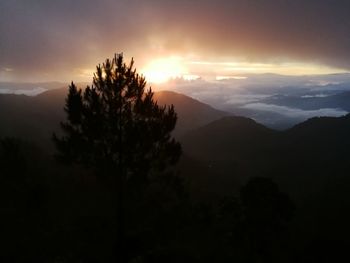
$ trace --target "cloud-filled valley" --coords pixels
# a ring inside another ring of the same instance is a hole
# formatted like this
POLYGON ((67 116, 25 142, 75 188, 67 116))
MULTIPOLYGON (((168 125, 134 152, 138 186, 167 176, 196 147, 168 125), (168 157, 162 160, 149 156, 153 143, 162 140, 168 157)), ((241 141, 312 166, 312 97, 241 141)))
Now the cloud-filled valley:
MULTIPOLYGON (((191 97, 208 104, 217 109, 236 115, 249 117, 260 123, 272 128, 281 129, 285 129, 313 117, 324 116, 331 116, 338 117, 347 114, 350 110, 350 74, 342 74, 315 76, 284 76, 269 74, 262 74, 260 75, 246 75, 240 79, 212 80, 207 80, 201 79, 189 81, 181 79, 175 79, 167 83, 151 85, 155 91, 164 90, 169 90, 184 94, 191 97)), ((44 91, 68 86, 68 84, 54 82, 52 83, 0 83, 0 93, 6 93, 31 95, 36 95, 44 91)), ((88 83, 81 83, 80 86, 84 86, 88 83)))
POLYGON ((348 99, 350 96, 350 74, 343 74, 316 76, 284 76, 268 74, 261 75, 246 75, 246 79, 233 79, 217 81, 208 81, 201 79, 193 81, 189 81, 175 80, 168 84, 155 86, 156 89, 170 89, 187 95, 209 104, 218 109, 223 110, 238 115, 250 117, 263 124, 274 128, 283 129, 290 127, 309 118, 321 116, 341 116, 347 114, 350 110, 350 104, 348 99))

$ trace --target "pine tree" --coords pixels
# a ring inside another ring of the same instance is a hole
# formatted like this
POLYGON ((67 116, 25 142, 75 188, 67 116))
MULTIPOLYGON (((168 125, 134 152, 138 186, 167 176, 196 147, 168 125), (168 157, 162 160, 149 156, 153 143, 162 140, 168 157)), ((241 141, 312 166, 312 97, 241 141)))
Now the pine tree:
MULTIPOLYGON (((161 171, 176 163, 181 153, 180 144, 170 135, 176 125, 177 115, 173 106, 159 106, 154 100, 151 88, 146 90, 146 80, 133 69, 133 58, 128 66, 124 63, 122 54, 116 54, 112 60, 107 59, 105 63, 97 66, 93 79, 93 84, 84 90, 78 89, 73 81, 69 87, 69 92, 66 100, 65 111, 68 119, 61 125, 64 135, 60 137, 54 134, 53 139, 57 149, 57 157, 64 162, 80 164, 91 169, 99 176, 112 178, 115 184, 117 215, 117 246, 122 250, 124 233, 124 219, 126 186, 130 181, 135 182, 139 185, 147 183, 154 172, 161 171)), ((119 260, 124 261, 122 257, 119 250, 119 260)))

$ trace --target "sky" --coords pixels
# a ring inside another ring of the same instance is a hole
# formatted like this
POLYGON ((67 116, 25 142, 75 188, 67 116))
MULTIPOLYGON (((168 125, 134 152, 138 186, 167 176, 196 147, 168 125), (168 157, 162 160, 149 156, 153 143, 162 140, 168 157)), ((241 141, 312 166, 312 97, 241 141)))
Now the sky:
POLYGON ((171 77, 179 76, 191 79, 204 76, 215 78, 239 78, 245 74, 272 73, 288 75, 326 74, 350 71, 350 1, 346 0, 181 0, 98 0, 62 0, 58 1, 40 0, 0 0, 0 81, 87 81, 91 79, 95 66, 116 53, 122 52, 127 59, 134 57, 137 69, 153 81, 164 81, 171 77))

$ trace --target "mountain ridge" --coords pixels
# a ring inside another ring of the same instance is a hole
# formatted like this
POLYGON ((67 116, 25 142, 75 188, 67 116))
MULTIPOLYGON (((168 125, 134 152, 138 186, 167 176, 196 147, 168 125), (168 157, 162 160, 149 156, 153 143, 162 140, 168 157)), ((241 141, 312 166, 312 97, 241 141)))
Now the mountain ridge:
MULTIPOLYGON (((31 138, 37 141, 43 140, 50 141, 52 133, 60 130, 59 123, 65 120, 64 106, 65 104, 65 98, 68 92, 68 88, 60 88, 42 92, 44 93, 34 96, 7 94, 0 94, 0 128, 0 136, 18 136, 22 138, 27 138, 27 133, 31 134, 31 138)), ((175 110, 178 114, 178 120, 177 127, 173 134, 176 136, 180 136, 189 130, 197 128, 212 121, 228 114, 222 111, 217 110, 207 104, 201 102, 182 94, 169 91, 155 92, 154 98, 157 100, 159 105, 167 105, 174 104, 175 110)))

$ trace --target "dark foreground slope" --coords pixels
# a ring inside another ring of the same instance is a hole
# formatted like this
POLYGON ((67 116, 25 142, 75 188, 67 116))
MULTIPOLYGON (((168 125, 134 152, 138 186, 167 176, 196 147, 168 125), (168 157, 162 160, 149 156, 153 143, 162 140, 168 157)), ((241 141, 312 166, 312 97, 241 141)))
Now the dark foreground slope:
MULTIPOLYGON (((249 119, 241 117, 226 117, 218 119, 225 114, 206 105, 179 94, 164 92, 156 95, 159 104, 174 104, 179 114, 179 126, 184 153, 177 170, 185 180, 192 203, 185 201, 187 194, 182 194, 178 200, 173 188, 156 187, 151 199, 145 199, 146 208, 137 207, 128 224, 132 225, 129 243, 131 255, 151 256, 146 262, 317 262, 321 259, 329 257, 335 262, 349 244, 350 228, 348 223, 350 219, 348 209, 350 205, 349 180, 350 146, 350 115, 338 118, 314 118, 283 132, 271 130, 249 119), (273 237, 275 243, 268 248, 276 254, 263 261, 253 253, 261 253, 254 243, 257 239, 260 246, 273 235, 279 232, 274 221, 264 218, 265 213, 275 215, 275 209, 287 207, 284 198, 269 181, 253 185, 252 205, 241 206, 236 201, 248 179, 256 176, 272 178, 278 184, 279 188, 290 196, 296 207, 292 224, 287 228, 289 236, 283 230, 283 243, 273 237), (232 200, 223 207, 230 212, 222 214, 221 199, 232 200), (281 198, 272 199, 271 191, 281 198), (280 250, 276 243, 284 245, 284 250, 280 250), (246 241, 251 245, 245 248, 246 241)), ((48 92, 35 97, 0 95, 0 136, 20 137, 34 143, 19 141, 15 139, 0 139, 1 213, 2 234, 7 241, 0 258, 16 258, 11 262, 58 262, 113 262, 113 244, 115 237, 115 210, 112 190, 86 171, 71 167, 64 167, 55 162, 47 153, 36 146, 39 142, 43 146, 50 142, 51 131, 57 129, 64 115, 62 110, 66 91, 62 89, 48 92)), ((139 259, 135 256, 133 263, 139 259)))
MULTIPOLYGON (((350 139, 349 135, 350 129, 350 114, 339 118, 331 117, 320 117, 307 120, 286 131, 275 131, 257 123, 250 119, 242 117, 226 117, 189 132, 181 138, 184 151, 192 158, 205 164, 214 171, 220 169, 221 165, 240 165, 243 170, 236 174, 240 176, 245 174, 249 176, 254 175, 274 175, 278 173, 285 174, 293 173, 295 177, 308 171, 312 174, 318 172, 322 174, 328 173, 330 174, 343 172, 346 164, 350 159, 350 139), (242 167, 245 162, 246 166, 242 167)), ((231 172, 234 177, 234 170, 226 170, 227 173, 231 172)))
POLYGON ((234 189, 241 185, 250 177, 259 176, 272 178, 279 184, 281 188, 291 196, 297 207, 293 233, 296 240, 302 239, 306 240, 315 239, 344 241, 349 239, 350 233, 350 227, 347 223, 350 219, 350 194, 349 190, 350 182, 349 170, 350 156, 350 115, 338 118, 325 117, 313 118, 284 132, 277 132, 266 128, 248 119, 235 117, 223 118, 189 133, 181 139, 185 153, 196 162, 207 168, 201 175, 197 174, 193 182, 205 181, 206 189, 194 187, 195 191, 202 196, 205 189, 212 196, 232 193, 234 189))

